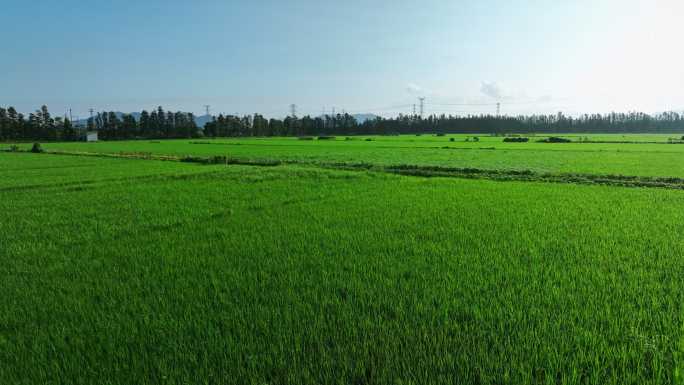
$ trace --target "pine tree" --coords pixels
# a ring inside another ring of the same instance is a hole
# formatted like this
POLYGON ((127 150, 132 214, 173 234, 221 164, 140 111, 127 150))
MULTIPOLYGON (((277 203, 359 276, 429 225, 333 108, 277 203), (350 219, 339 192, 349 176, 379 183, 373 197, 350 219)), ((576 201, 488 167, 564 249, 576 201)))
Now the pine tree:
POLYGON ((147 137, 145 138, 151 137, 152 127, 151 117, 147 110, 143 110, 140 115, 139 128, 140 136, 143 137, 147 137))
POLYGON ((3 108, 0 107, 0 140, 5 140, 9 139, 8 132, 9 134, 9 120, 7 116, 7 110, 3 108))
MULTIPOLYGON (((138 126, 136 121, 132 114, 124 114, 122 117, 121 128, 121 132, 120 137, 124 139, 130 139, 135 138, 138 134, 138 126)), ((141 119, 142 121, 142 114, 141 119)))

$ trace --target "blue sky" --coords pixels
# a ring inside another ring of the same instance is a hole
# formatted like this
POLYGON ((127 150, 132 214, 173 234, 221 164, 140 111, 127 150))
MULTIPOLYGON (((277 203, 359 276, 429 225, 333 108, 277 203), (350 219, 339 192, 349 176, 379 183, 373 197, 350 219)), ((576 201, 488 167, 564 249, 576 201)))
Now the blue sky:
POLYGON ((608 111, 684 109, 683 5, 674 0, 518 1, 306 1, 89 1, 3 1, 0 17, 0 34, 3 38, 0 72, 4 75, 0 92, 0 104, 28 112, 46 103, 56 115, 72 108, 76 115, 85 116, 87 109, 133 111, 157 106, 201 113, 205 104, 211 104, 213 113, 263 113, 269 116, 283 116, 293 102, 301 113, 318 114, 324 111, 373 112, 385 115, 409 112, 419 96, 426 97, 426 112, 494 112, 493 105, 448 106, 444 104, 489 104, 500 101, 503 113, 604 112, 608 111))

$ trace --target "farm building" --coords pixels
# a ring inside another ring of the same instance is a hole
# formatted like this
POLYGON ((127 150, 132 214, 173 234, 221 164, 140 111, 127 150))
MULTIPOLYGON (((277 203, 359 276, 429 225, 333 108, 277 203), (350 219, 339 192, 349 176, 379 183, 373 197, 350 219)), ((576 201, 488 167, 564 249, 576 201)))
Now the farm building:
POLYGON ((85 138, 87 142, 97 142, 98 140, 98 132, 96 131, 90 131, 86 133, 86 138, 85 138))

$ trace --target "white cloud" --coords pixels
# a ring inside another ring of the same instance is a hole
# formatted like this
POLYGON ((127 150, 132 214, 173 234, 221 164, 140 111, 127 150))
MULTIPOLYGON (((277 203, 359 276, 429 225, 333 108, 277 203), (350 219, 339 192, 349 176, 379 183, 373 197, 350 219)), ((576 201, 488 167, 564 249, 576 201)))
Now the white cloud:
POLYGON ((424 92, 423 88, 414 83, 410 83, 406 85, 406 90, 409 94, 416 95, 424 93, 424 92))
POLYGON ((494 82, 483 81, 481 84, 480 91, 483 94, 494 99, 499 100, 505 97, 505 92, 501 86, 494 82))

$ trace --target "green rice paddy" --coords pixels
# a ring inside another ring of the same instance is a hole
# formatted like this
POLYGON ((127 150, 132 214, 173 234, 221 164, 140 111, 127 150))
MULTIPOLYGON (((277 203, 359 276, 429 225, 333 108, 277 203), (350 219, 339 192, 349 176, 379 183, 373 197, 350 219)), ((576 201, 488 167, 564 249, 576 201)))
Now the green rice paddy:
POLYGON ((643 143, 503 143, 501 138, 481 136, 475 143, 462 136, 381 137, 302 141, 295 138, 149 141, 42 144, 49 153, 0 152, 0 384, 669 384, 681 380, 684 309, 684 191, 670 186, 660 188, 492 179, 492 171, 616 176, 684 178, 684 144, 666 144, 668 136, 602 135, 591 139, 643 143), (487 170, 473 178, 407 176, 385 171, 396 165, 487 170), (174 161, 186 157, 227 157, 247 164, 205 164, 174 161))

